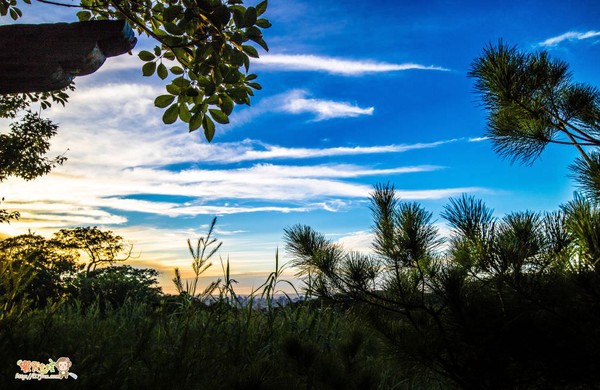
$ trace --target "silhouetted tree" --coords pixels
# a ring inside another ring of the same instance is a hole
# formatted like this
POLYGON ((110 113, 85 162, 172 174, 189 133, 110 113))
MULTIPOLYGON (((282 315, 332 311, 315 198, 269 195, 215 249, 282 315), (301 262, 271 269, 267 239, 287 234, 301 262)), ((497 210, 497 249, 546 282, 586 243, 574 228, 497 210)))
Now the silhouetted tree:
POLYGON ((473 62, 469 76, 476 79, 475 87, 489 113, 488 120, 488 134, 499 154, 524 163, 533 163, 549 144, 571 145, 577 149, 580 155, 571 167, 579 184, 586 193, 596 199, 600 199, 600 154, 597 149, 600 144, 600 91, 594 86, 574 82, 567 63, 550 57, 547 52, 525 53, 500 41, 497 45, 490 45, 484 49, 483 55, 473 62))
POLYGON ((44 306, 49 299, 57 300, 63 298, 72 292, 71 280, 81 268, 77 262, 78 254, 56 245, 56 242, 35 234, 30 233, 0 240, 0 260, 8 271, 2 276, 8 284, 14 275, 21 274, 27 275, 28 282, 23 285, 21 298, 27 297, 34 306, 44 306))
POLYGON ((457 386, 470 389, 584 387, 598 387, 600 376, 592 363, 600 359, 600 338, 594 329, 600 326, 600 275, 599 269, 600 214, 595 205, 581 196, 553 213, 513 212, 498 220, 483 202, 468 196, 452 199, 441 215, 449 222, 452 232, 445 254, 439 247, 440 240, 430 214, 415 203, 403 203, 397 198, 393 185, 376 186, 371 198, 372 202, 375 257, 347 252, 307 226, 296 226, 286 229, 286 245, 302 277, 311 272, 309 291, 328 301, 350 301, 363 312, 373 328, 387 340, 388 347, 398 359, 399 369, 421 382, 432 377, 444 386, 457 386))
POLYGON ((81 272, 73 282, 74 285, 77 289, 77 301, 85 305, 89 305, 98 302, 102 308, 111 307, 120 307, 128 300, 153 306, 158 303, 161 294, 161 290, 157 285, 158 270, 150 269, 141 269, 126 265, 120 265, 95 269, 86 274, 81 272))
POLYGON ((62 248, 81 251, 86 257, 87 264, 85 268, 86 275, 97 268, 98 265, 111 265, 116 262, 126 261, 131 257, 133 246, 125 241, 121 236, 115 234, 111 231, 104 231, 95 226, 93 227, 80 227, 69 229, 62 229, 54 234, 54 242, 62 248))

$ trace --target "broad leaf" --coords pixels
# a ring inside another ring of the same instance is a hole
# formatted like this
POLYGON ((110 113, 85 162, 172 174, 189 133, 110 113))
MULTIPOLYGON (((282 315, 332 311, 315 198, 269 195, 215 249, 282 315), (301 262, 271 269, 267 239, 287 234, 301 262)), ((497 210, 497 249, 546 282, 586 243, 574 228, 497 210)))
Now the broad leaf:
POLYGON ((168 106, 174 101, 175 97, 176 96, 170 95, 161 95, 156 98, 154 102, 155 106, 160 108, 164 108, 168 106))
POLYGON ((217 122, 223 124, 227 124, 229 123, 229 119, 227 115, 220 110, 214 109, 209 109, 209 112, 213 119, 217 122))
POLYGON ((211 142, 214 136, 215 132, 215 125, 213 121, 211 120, 209 116, 204 116, 203 121, 204 134, 208 142, 211 142))
POLYGON ((162 119, 165 124, 170 124, 174 123, 177 119, 179 115, 179 106, 176 102, 175 104, 171 105, 165 112, 162 119))
POLYGON ((154 62, 148 62, 142 66, 142 72, 144 76, 149 76, 153 75, 156 69, 156 63, 154 62))
POLYGON ((138 53, 138 57, 143 61, 152 61, 155 59, 155 55, 148 51, 144 50, 145 51, 141 51, 138 53))

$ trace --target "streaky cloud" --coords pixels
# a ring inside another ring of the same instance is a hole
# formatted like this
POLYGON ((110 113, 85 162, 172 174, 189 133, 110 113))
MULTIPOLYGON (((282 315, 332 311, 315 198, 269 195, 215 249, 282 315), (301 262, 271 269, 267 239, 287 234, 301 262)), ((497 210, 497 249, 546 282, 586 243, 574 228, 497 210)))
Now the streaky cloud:
POLYGON ((294 89, 278 94, 263 99, 254 107, 243 110, 232 117, 234 126, 249 123, 255 118, 266 113, 281 113, 297 115, 300 114, 314 114, 314 121, 319 121, 337 118, 343 118, 356 117, 366 115, 371 116, 374 111, 374 107, 363 108, 351 103, 347 102, 324 99, 313 98, 308 91, 301 89, 294 89))
POLYGON ((318 148, 291 148, 274 145, 264 144, 262 151, 251 145, 238 144, 235 147, 238 153, 216 153, 205 157, 205 161, 210 162, 231 163, 263 160, 282 159, 304 159, 328 157, 391 153, 403 153, 411 150, 428 149, 459 141, 461 139, 451 139, 425 143, 403 144, 393 145, 342 147, 318 148))
POLYGON ((284 111, 294 114, 307 113, 312 113, 316 115, 316 121, 326 120, 334 118, 357 117, 363 115, 372 115, 375 107, 363 108, 344 102, 339 102, 317 99, 295 98, 289 101, 284 107, 284 111))
POLYGON ((404 63, 398 64, 374 61, 372 60, 353 60, 322 56, 299 54, 270 54, 262 56, 254 62, 261 67, 279 70, 296 71, 310 71, 325 72, 333 74, 349 76, 355 76, 373 73, 392 72, 412 70, 421 70, 448 71, 448 69, 439 66, 416 64, 418 63, 404 63))
POLYGON ((600 31, 589 30, 591 31, 583 32, 570 31, 554 37, 549 38, 539 43, 540 46, 544 46, 549 47, 556 46, 561 43, 565 41, 583 40, 591 38, 600 36, 600 31))

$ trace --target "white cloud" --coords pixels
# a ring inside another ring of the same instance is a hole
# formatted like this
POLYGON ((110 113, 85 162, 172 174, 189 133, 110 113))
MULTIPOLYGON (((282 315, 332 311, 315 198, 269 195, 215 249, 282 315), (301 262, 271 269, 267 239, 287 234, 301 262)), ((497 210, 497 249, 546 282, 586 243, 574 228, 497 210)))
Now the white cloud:
MULTIPOLYGON (((240 142, 208 144, 198 141, 199 134, 189 134, 180 126, 165 127, 160 121, 160 112, 153 107, 152 97, 159 93, 154 87, 132 83, 88 87, 85 83, 73 95, 67 108, 54 106, 49 115, 62 126, 53 143, 53 153, 62 153, 69 148, 67 165, 55 169, 51 174, 30 182, 9 179, 3 191, 9 209, 21 210, 25 219, 17 226, 41 226, 44 221, 55 228, 83 224, 114 225, 127 223, 127 211, 173 217, 201 215, 218 215, 260 212, 305 212, 318 209, 334 212, 344 209, 354 200, 367 198, 372 187, 350 179, 434 171, 443 167, 426 165, 376 168, 349 164, 319 164, 301 165, 255 164, 249 167, 228 167, 213 169, 210 164, 235 164, 243 162, 308 159, 390 153, 400 153, 412 150, 435 148, 459 140, 455 139, 426 143, 371 146, 316 148, 292 148, 246 140, 240 142), (174 164, 187 164, 186 170, 172 170, 163 167, 174 164), (188 201, 172 201, 173 197, 188 197, 188 201)), ((406 191, 401 194, 407 199, 434 199, 461 192, 466 189, 435 189, 419 191, 406 191)), ((291 103, 306 98, 306 91, 295 90, 276 98, 291 103)))
POLYGON ((486 141, 490 139, 489 137, 471 137, 473 138, 468 138, 468 142, 479 142, 486 141))
POLYGON ((425 70, 445 71, 449 70, 438 66, 430 66, 412 63, 395 64, 368 60, 354 60, 312 55, 274 54, 266 54, 255 60, 255 64, 259 66, 281 70, 318 71, 341 75, 352 76, 374 73, 413 70, 425 70))
POLYGON ((436 189, 418 190, 405 190, 397 189, 396 192, 397 196, 402 200, 424 200, 443 199, 463 194, 464 193, 490 193, 491 191, 485 188, 477 187, 459 187, 455 188, 436 189))
MULTIPOLYGON (((267 144, 251 140, 237 142, 208 144, 202 140, 201 132, 187 133, 183 125, 165 126, 160 119, 161 111, 153 107, 153 97, 160 93, 156 88, 138 84, 108 85, 98 87, 82 87, 75 91, 67 107, 53 106, 48 115, 61 126, 59 134, 53 141, 53 153, 62 154, 67 150, 68 166, 80 165, 122 167, 167 165, 187 162, 204 163, 229 163, 281 159, 300 159, 390 153, 399 153, 412 150, 433 148, 459 140, 455 139, 424 143, 391 145, 318 148, 293 148, 267 144)), ((289 109, 297 101, 307 101, 305 91, 293 90, 287 93, 264 99, 255 106, 232 115, 232 124, 249 122, 266 111, 289 109)), ((318 99, 318 104, 328 106, 336 103, 318 99)), ((362 109, 348 105, 345 109, 362 109)))
POLYGON ((600 36, 600 31, 591 30, 586 32, 580 32, 570 31, 565 33, 558 36, 552 37, 545 40, 539 43, 540 46, 555 46, 564 41, 583 40, 591 38, 600 36))
MULTIPOLYGON (((205 215, 219 215, 264 212, 288 213, 293 212, 305 212, 318 209, 333 212, 346 208, 350 200, 365 200, 373 189, 368 185, 343 180, 348 179, 375 176, 385 176, 430 171, 440 169, 436 166, 415 166, 377 169, 353 165, 283 166, 268 164, 258 164, 247 168, 213 169, 192 169, 177 171, 148 167, 125 168, 102 165, 70 167, 68 176, 61 173, 65 168, 57 168, 55 172, 31 182, 9 179, 3 193, 7 200, 2 206, 10 210, 20 210, 23 214, 23 220, 14 224, 34 224, 39 227, 44 222, 53 227, 63 227, 82 224, 109 225, 127 223, 124 212, 137 212, 171 217, 205 215), (179 197, 178 201, 171 201, 172 197, 179 197)), ((484 188, 472 187, 419 190, 398 190, 399 198, 407 200, 439 199, 464 193, 485 192, 484 188)))
POLYGON ((353 251, 360 252, 366 254, 374 253, 373 252, 372 244, 374 239, 374 233, 367 231, 359 231, 347 234, 335 241, 337 244, 341 245, 345 249, 349 251, 353 251))
POLYGON ((373 115, 374 107, 362 108, 355 104, 347 102, 313 98, 308 91, 300 89, 294 89, 280 94, 264 98, 251 107, 245 108, 231 116, 231 125, 228 129, 249 123, 254 119, 267 113, 306 114, 306 113, 315 115, 315 120, 318 121, 336 118, 341 118, 356 117, 364 115, 373 115))
POLYGON ((141 68, 144 63, 137 55, 139 51, 135 51, 132 55, 126 54, 114 57, 109 57, 101 67, 95 72, 96 74, 112 72, 118 72, 130 70, 139 69, 141 75, 141 68))
POLYGON ((343 147, 319 148, 291 148, 274 145, 264 144, 253 145, 251 141, 247 140, 239 144, 224 145, 225 149, 232 148, 231 153, 224 153, 226 150, 216 148, 215 153, 208 154, 205 161, 226 163, 225 162, 233 163, 237 162, 282 159, 304 159, 328 157, 360 155, 394 153, 401 153, 414 150, 435 148, 450 143, 456 142, 460 139, 451 139, 426 143, 404 144, 395 145, 343 147))
POLYGON ((316 99, 297 98, 290 101, 283 108, 284 111, 295 114, 306 113, 312 113, 316 115, 316 119, 317 121, 335 118, 356 117, 363 115, 372 115, 375 107, 363 108, 344 102, 338 102, 316 99))

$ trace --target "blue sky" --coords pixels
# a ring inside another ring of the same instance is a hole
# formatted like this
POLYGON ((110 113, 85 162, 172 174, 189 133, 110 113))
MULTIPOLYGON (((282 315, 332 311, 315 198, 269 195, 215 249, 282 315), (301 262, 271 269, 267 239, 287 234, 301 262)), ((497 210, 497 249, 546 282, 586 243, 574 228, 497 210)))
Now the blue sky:
MULTIPOLYGON (((0 185, 7 207, 22 211, 22 221, 0 226, 0 234, 19 234, 31 230, 47 236, 61 227, 96 225, 111 229, 133 242, 138 256, 132 264, 160 269, 164 288, 169 292, 173 266, 190 270, 185 240, 201 235, 214 215, 218 216, 217 235, 224 243, 220 254, 229 260, 243 290, 255 285, 273 268, 276 248, 282 248, 283 228, 297 223, 308 224, 353 249, 368 250, 370 222, 367 197, 374 183, 393 182, 404 200, 417 200, 437 216, 448 198, 465 192, 481 198, 500 215, 516 210, 549 210, 570 199, 574 188, 566 169, 576 152, 564 147, 549 147, 533 166, 518 166, 498 157, 484 138, 486 115, 473 91, 473 81, 465 75, 484 46, 501 38, 525 50, 545 50, 569 63, 576 80, 600 86, 597 67, 600 54, 600 6, 596 1, 507 1, 481 2, 337 1, 271 0, 266 15, 274 26, 265 33, 271 50, 251 66, 263 87, 249 107, 236 107, 229 126, 220 127, 213 142, 208 145, 199 132, 189 134, 184 125, 162 125, 160 110, 153 107, 153 99, 165 90, 159 79, 141 77, 141 63, 135 55, 111 58, 96 74, 76 79, 77 89, 66 108, 54 107, 45 114, 61 125, 52 150, 67 153, 68 162, 49 175, 31 182, 10 179, 0 185)), ((73 11, 38 4, 23 7, 26 22, 74 21, 73 11)), ((149 40, 140 40, 135 51, 154 46, 149 40)), ((448 231, 438 217, 441 233, 448 231)), ((219 274, 217 263, 209 275, 219 274)))

